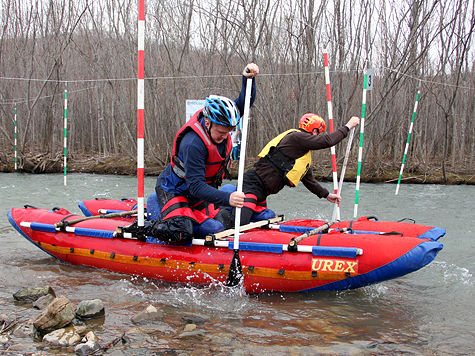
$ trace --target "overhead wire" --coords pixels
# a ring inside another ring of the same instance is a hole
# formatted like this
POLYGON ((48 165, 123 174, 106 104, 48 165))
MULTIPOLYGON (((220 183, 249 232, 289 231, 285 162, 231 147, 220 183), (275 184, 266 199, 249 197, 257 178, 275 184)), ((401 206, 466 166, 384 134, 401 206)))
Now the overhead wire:
MULTIPOLYGON (((93 83, 127 81, 136 81, 136 78, 106 78, 65 80, 33 78, 11 77, 0 76, 0 80, 24 81, 33 82, 43 82, 63 84, 93 83)), ((162 76, 148 77, 144 78, 145 81, 150 80, 180 80, 203 79, 223 78, 240 77, 240 75, 232 74, 217 74, 213 75, 195 75, 173 76, 162 76)), ((424 79, 390 68, 382 66, 374 69, 393 72, 405 77, 424 83, 445 86, 455 88, 470 90, 475 90, 475 87, 464 86, 424 79)), ((260 73, 258 77, 274 77, 293 76, 316 75, 323 75, 325 71, 298 72, 274 73, 260 73)), ((11 105, 25 103, 28 101, 25 97, 1 101, 0 105, 11 105)), ((357 69, 351 69, 347 70, 330 70, 331 73, 350 73, 360 71, 357 69)), ((71 93, 75 93, 89 90, 96 89, 98 85, 91 87, 78 89, 68 91, 71 93)), ((54 97, 56 95, 63 95, 60 93, 42 96, 38 100, 43 99, 54 97)), ((32 102, 37 98, 29 100, 32 102)))

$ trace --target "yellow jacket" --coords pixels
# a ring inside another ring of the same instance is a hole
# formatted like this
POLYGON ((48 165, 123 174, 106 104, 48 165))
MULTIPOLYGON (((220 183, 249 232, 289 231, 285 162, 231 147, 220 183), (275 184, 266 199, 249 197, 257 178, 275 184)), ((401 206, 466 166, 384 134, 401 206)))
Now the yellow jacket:
MULTIPOLYGON (((293 162, 289 159, 289 166, 293 163, 293 165, 290 169, 285 172, 283 172, 285 177, 287 178, 291 186, 296 187, 301 180, 307 172, 311 165, 312 161, 310 149, 306 154, 298 158, 293 162)), ((266 156, 271 162, 276 158, 272 156, 271 148, 276 147, 285 136, 290 133, 295 131, 300 132, 300 130, 296 129, 291 129, 282 133, 270 141, 261 151, 258 156, 260 159, 266 156)))

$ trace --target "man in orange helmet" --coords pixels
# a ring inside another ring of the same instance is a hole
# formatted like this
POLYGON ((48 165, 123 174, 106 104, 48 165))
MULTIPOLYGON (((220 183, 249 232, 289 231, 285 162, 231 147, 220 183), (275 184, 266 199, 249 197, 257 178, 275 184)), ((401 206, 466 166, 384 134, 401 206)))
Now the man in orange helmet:
MULTIPOLYGON (((361 120, 357 117, 353 117, 344 125, 331 134, 323 134, 327 128, 324 119, 313 113, 307 113, 300 118, 299 129, 291 129, 282 133, 270 141, 258 155, 260 159, 256 163, 254 168, 245 173, 243 181, 243 191, 245 195, 244 205, 241 211, 241 225, 248 224, 253 214, 262 212, 267 208, 266 199, 269 195, 278 193, 286 185, 294 188, 301 181, 308 190, 320 198, 325 198, 332 203, 340 202, 341 197, 329 191, 320 185, 314 177, 310 169, 312 161, 310 151, 328 148, 335 145, 344 139, 350 130, 358 125, 361 120)), ((232 215, 225 220, 227 226, 231 227, 234 219, 235 209, 232 209, 232 215)))

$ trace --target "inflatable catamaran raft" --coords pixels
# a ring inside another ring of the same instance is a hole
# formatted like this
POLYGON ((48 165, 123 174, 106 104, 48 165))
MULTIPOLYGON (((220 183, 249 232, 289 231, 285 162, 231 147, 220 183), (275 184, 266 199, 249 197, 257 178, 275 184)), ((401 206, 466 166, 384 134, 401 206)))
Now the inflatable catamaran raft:
MULTIPOLYGON (((405 275, 423 267, 432 261, 443 246, 438 240, 446 231, 440 228, 402 222, 378 221, 364 217, 354 221, 347 221, 331 224, 321 220, 303 219, 284 221, 282 215, 274 218, 255 222, 241 228, 239 251, 243 274, 242 283, 247 293, 260 293, 268 291, 289 292, 304 292, 353 289, 405 275)), ((171 282, 200 284, 204 285, 217 282, 225 282, 233 254, 233 231, 226 231, 204 238, 195 238, 190 245, 169 245, 151 237, 140 239, 121 232, 120 227, 129 226, 134 217, 106 218, 85 218, 63 209, 55 208, 51 210, 27 206, 23 208, 12 208, 8 213, 8 220, 21 235, 47 253, 66 263, 94 267, 171 282)), ((131 201, 99 200, 99 204, 106 209, 120 211, 120 207, 130 208, 131 201)), ((86 207, 87 201, 79 203, 86 207)))

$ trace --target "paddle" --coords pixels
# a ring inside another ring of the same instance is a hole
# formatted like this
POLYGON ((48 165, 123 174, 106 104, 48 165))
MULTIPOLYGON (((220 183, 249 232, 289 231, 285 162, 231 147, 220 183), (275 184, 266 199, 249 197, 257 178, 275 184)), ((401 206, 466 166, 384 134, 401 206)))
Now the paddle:
MULTIPOLYGON (((250 224, 240 226, 239 231, 241 232, 257 228, 261 228, 270 227, 272 222, 273 223, 279 222, 284 220, 284 216, 281 215, 276 217, 265 220, 249 223, 250 224)), ((236 232, 234 228, 226 230, 217 233, 211 234, 206 236, 207 239, 213 239, 217 240, 230 237, 234 233, 236 232)))
MULTIPOLYGON (((233 254, 226 283, 226 286, 234 286, 238 285, 242 277, 242 268, 239 253, 239 238, 241 214, 241 208, 236 208, 235 213, 235 228, 233 250, 233 254)), ((238 182, 237 191, 242 193, 245 158, 247 139, 248 121, 250 106, 250 101, 252 85, 252 78, 247 78, 246 87, 244 108, 241 143, 241 149, 239 161, 238 182)))
POLYGON ((62 227, 73 225, 73 224, 92 219, 103 218, 111 218, 129 216, 137 213, 137 210, 133 210, 129 211, 121 212, 107 214, 97 215, 86 217, 84 217, 72 220, 66 221, 61 221, 53 225, 57 228, 64 228, 62 227))
POLYGON ((327 222, 321 226, 316 228, 301 235, 295 238, 291 239, 288 246, 288 250, 293 252, 298 250, 297 249, 297 244, 304 239, 308 237, 319 233, 325 230, 330 228, 335 222, 327 222))
MULTIPOLYGON (((342 169, 340 176, 340 178, 337 195, 341 197, 341 192, 347 165, 350 152, 353 139, 354 135, 355 128, 350 129, 350 133, 346 149, 346 151, 343 164, 342 169)), ((338 210, 338 203, 335 203, 332 217, 332 221, 336 221, 337 214, 338 210)))

